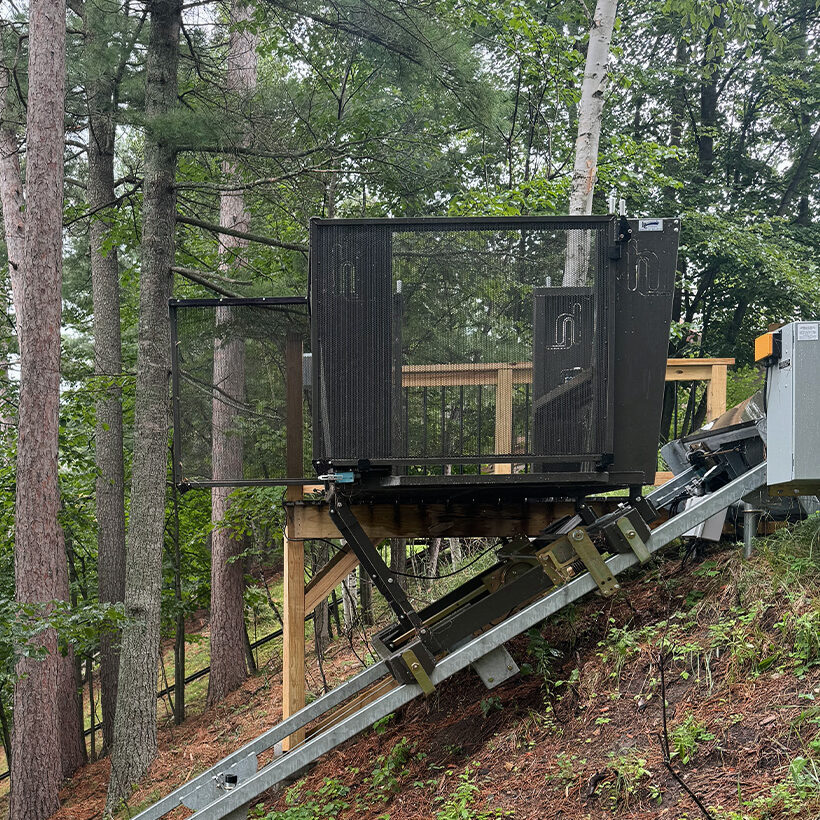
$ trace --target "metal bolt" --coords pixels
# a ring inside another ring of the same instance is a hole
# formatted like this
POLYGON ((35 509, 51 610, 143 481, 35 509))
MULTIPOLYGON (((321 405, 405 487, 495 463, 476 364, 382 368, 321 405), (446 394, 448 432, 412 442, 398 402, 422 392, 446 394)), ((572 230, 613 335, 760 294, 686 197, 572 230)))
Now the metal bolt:
POLYGON ((512 672, 514 667, 511 665, 507 665, 507 670, 512 672))
POLYGON ((414 671, 418 670, 420 667, 419 663, 414 663, 411 665, 411 669, 414 671))
POLYGON ((488 677, 488 681, 489 683, 493 683, 494 681, 494 677, 488 677))
POLYGON ((578 541, 583 540, 583 532, 580 530, 577 530, 573 531, 572 536, 573 540, 577 540, 578 541))
POLYGON ((636 537, 636 532, 633 530, 628 530, 626 533, 626 537, 629 539, 636 537))
POLYGON ((427 634, 427 630, 426 628, 422 628, 419 630, 420 634, 425 635, 427 634))
POLYGON ((391 577, 390 576, 387 580, 388 583, 393 583, 394 581, 395 580, 391 577))

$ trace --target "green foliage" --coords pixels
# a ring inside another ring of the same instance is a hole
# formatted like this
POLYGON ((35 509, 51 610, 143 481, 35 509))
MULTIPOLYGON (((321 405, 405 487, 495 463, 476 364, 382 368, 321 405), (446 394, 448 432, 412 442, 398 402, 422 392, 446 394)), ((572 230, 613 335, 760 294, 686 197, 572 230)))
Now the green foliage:
POLYGON ((713 740, 715 735, 707 730, 704 724, 698 722, 692 714, 688 714, 681 723, 674 727, 670 734, 671 746, 671 757, 678 757, 683 765, 688 764, 696 754, 699 744, 703 742, 713 740))
POLYGON ((472 768, 469 764, 457 777, 458 783, 448 796, 436 798, 444 804, 435 816, 436 820, 487 820, 504 816, 504 812, 499 809, 480 809, 474 808, 474 803, 478 800, 480 793, 480 788, 475 782, 475 763, 472 768))
POLYGON ((403 737, 392 748, 387 754, 379 755, 370 778, 370 795, 375 799, 386 803, 401 787, 401 780, 406 771, 407 764, 413 755, 416 745, 410 743, 407 738, 403 737))
POLYGON ((763 388, 763 372, 755 366, 748 365, 744 367, 736 367, 729 369, 727 377, 727 391, 726 404, 727 408, 732 408, 751 396, 758 390, 763 388))
POLYGON ((543 635, 537 628, 529 629, 527 634, 528 640, 527 653, 534 659, 536 672, 543 677, 546 685, 549 686, 552 676, 552 664, 556 658, 560 658, 562 653, 547 642, 543 635))
POLYGON ((266 820, 314 820, 314 818, 332 818, 351 806, 345 799, 349 792, 349 788, 336 779, 325 778, 322 785, 316 791, 312 791, 303 789, 303 784, 298 783, 288 789, 285 797, 285 801, 288 807, 282 812, 274 811, 266 814, 262 804, 251 809, 249 816, 266 820))
POLYGON ((381 735, 385 733, 391 721, 395 720, 395 713, 391 713, 381 718, 374 722, 373 727, 374 730, 377 735, 381 735))
POLYGON ((604 781, 603 786, 609 797, 613 809, 627 809, 632 801, 644 787, 652 799, 659 801, 661 797, 660 788, 649 781, 653 774, 646 768, 647 760, 639 755, 635 750, 629 750, 616 753, 611 753, 606 767, 613 773, 613 777, 604 781))
POLYGON ((558 771, 556 774, 548 774, 547 779, 553 779, 558 781, 562 785, 566 787, 573 786, 578 780, 587 761, 574 754, 562 751, 557 753, 554 759, 554 763, 558 771))
POLYGON ((485 718, 494 711, 498 711, 503 709, 503 705, 500 698, 493 696, 481 700, 480 705, 482 713, 485 718))

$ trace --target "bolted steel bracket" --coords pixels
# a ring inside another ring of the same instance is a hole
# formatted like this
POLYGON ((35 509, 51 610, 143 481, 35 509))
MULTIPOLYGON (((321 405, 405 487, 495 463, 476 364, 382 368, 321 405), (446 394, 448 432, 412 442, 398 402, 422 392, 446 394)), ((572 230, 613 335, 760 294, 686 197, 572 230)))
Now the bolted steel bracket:
POLYGON ((651 555, 647 548, 646 544, 636 528, 627 516, 617 520, 615 523, 618 528, 641 564, 645 564, 651 559, 651 555))
POLYGON ((574 550, 583 563, 598 586, 602 594, 606 596, 611 596, 621 588, 615 578, 586 532, 581 526, 571 531, 568 535, 568 539, 574 550))
MULTIPOLYGON (((194 811, 198 811, 216 800, 228 792, 233 790, 257 773, 258 766, 256 754, 250 753, 226 769, 215 774, 191 793, 182 798, 181 802, 188 808, 194 811)), ((248 812, 248 804, 235 810, 225 817, 229 820, 246 820, 248 812)))
POLYGON ((487 689, 492 689, 515 675, 519 672, 519 668, 512 657, 503 645, 498 647, 472 663, 472 667, 480 677, 487 689))
POLYGON ((413 649, 408 649, 402 653, 401 657, 415 680, 421 688, 425 696, 432 694, 435 688, 421 660, 413 649))

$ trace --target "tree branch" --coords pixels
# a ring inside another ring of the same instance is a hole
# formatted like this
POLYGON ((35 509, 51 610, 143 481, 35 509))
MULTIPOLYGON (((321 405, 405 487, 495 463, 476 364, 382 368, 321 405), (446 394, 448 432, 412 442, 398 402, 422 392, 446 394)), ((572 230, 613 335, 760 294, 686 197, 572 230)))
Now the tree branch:
POLYGON ((809 144, 806 150, 795 164, 793 164, 791 178, 787 187, 783 194, 777 210, 777 216, 784 216, 789 204, 799 189, 802 184, 811 161, 820 146, 820 125, 815 131, 809 144))
POLYGON ((191 217, 187 217, 177 214, 176 221, 179 223, 201 228, 217 234, 225 234, 249 241, 273 247, 307 253, 308 247, 304 244, 281 241, 260 235, 248 233, 204 221, 191 217))
POLYGON ((191 281, 207 288, 218 294, 223 296, 235 298, 241 295, 228 290, 211 282, 200 275, 198 271, 188 268, 176 266, 170 266, 171 272, 178 274, 191 281))

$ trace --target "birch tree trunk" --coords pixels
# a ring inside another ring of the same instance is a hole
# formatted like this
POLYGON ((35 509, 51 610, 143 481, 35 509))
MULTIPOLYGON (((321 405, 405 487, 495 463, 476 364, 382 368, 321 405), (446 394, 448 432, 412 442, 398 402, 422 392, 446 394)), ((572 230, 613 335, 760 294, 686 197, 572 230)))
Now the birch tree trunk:
MULTIPOLYGON (((230 692, 239 687, 246 677, 245 655, 243 643, 244 623, 244 587, 243 564, 237 557, 242 551, 242 539, 225 526, 213 530, 211 570, 211 669, 207 699, 209 705, 219 702, 230 692)), ((220 388, 213 401, 212 422, 212 466, 214 478, 241 476, 243 463, 242 440, 234 429, 237 412, 245 394, 245 358, 244 341, 232 326, 232 308, 217 308, 217 328, 228 328, 225 337, 216 339, 214 350, 214 386, 220 388), (234 397, 235 402, 224 401, 226 396, 234 397)), ((257 74, 256 35, 240 26, 251 21, 252 9, 244 3, 236 2, 231 7, 231 30, 228 51, 226 85, 230 97, 247 95, 255 87, 257 74)), ((251 224, 242 190, 222 192, 220 196, 220 225, 247 233, 251 224)), ((223 234, 220 238, 221 267, 228 273, 235 259, 247 245, 247 240, 223 234)), ((215 525, 223 520, 229 507, 231 487, 214 487, 212 491, 212 521, 215 525)), ((234 160, 224 160, 222 167, 224 178, 237 177, 238 169, 234 160)))
POLYGON ((460 539, 456 538, 449 538, 449 544, 451 556, 452 567, 454 571, 462 561, 462 552, 460 539))
POLYGON ((352 635, 353 630, 355 626, 356 614, 356 587, 357 579, 356 572, 354 569, 342 582, 342 601, 345 630, 348 635, 352 635))
MULTIPOLYGON (((591 215, 594 189, 597 176, 598 151, 611 42, 618 0, 597 0, 590 31, 581 97, 578 107, 578 130, 569 204, 569 215, 591 215)), ((567 286, 586 286, 590 252, 589 240, 585 231, 568 231, 567 259, 562 285, 567 286)))
MULTIPOLYGON (((122 369, 119 270, 116 246, 104 249, 113 222, 105 205, 114 201, 115 96, 116 86, 113 71, 102 72, 90 71, 86 87, 89 125, 88 154, 88 206, 95 215, 90 224, 90 256, 92 285, 95 374, 99 381, 96 406, 95 463, 97 468, 96 491, 96 507, 98 530, 98 594, 101 603, 118 603, 125 599, 125 529, 122 395, 119 379, 122 369)), ((104 749, 110 749, 113 742, 119 663, 118 635, 106 632, 100 638, 100 675, 104 749)), ((85 8, 85 51, 91 55, 100 48, 97 16, 105 13, 88 3, 85 8)))
POLYGON ((174 248, 176 150, 163 136, 160 121, 177 107, 179 39, 181 23, 181 0, 152 0, 150 4, 150 26, 146 59, 146 117, 148 125, 145 142, 138 345, 135 405, 135 433, 130 512, 126 546, 125 607, 129 622, 123 630, 110 779, 105 812, 110 816, 128 796, 132 786, 145 774, 157 751, 156 699, 160 628, 160 605, 167 456, 170 343, 168 303, 174 248))
MULTIPOLYGON (((17 602, 43 606, 56 598, 60 554, 58 464, 62 250, 62 220, 65 83, 65 0, 31 0, 29 7, 29 34, 26 196, 26 223, 22 267, 24 285, 19 315, 21 384, 19 398, 15 539, 15 581, 17 602)), ((57 810, 61 769, 57 712, 57 641, 54 629, 47 629, 36 639, 49 653, 42 661, 24 657, 17 663, 12 738, 10 820, 42 820, 57 810)))

